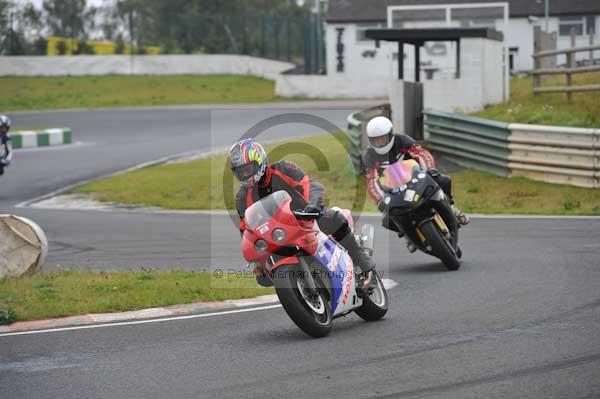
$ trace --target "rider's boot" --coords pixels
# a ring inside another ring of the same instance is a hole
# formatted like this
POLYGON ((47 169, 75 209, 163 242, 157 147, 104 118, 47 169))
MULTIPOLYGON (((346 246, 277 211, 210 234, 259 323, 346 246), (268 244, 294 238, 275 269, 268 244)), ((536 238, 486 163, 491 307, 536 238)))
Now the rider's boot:
POLYGON ((470 223, 470 218, 454 204, 452 204, 452 210, 460 225, 466 225, 470 223))
POLYGON ((360 247, 352 235, 348 235, 339 242, 348 250, 348 253, 352 259, 353 263, 359 267, 362 271, 361 278, 362 276, 362 283, 360 288, 366 291, 373 290, 377 284, 377 280, 375 275, 376 271, 375 272, 376 265, 373 259, 367 254, 366 250, 360 247))
POLYGON ((406 243, 407 249, 409 252, 409 253, 413 253, 417 251, 417 248, 413 242, 407 237, 406 239, 406 243))

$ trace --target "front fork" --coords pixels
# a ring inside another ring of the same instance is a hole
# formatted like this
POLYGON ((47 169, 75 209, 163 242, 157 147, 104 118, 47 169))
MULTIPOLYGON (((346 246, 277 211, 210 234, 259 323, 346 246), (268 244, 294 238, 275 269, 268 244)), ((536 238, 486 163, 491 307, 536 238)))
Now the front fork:
POLYGON ((273 286, 273 280, 270 276, 273 271, 277 270, 278 266, 288 264, 297 264, 301 271, 304 278, 304 285, 308 293, 312 295, 319 293, 315 280, 305 256, 293 256, 289 257, 282 257, 276 261, 271 256, 270 261, 271 267, 266 267, 258 262, 250 262, 247 267, 253 268, 253 273, 257 280, 258 284, 264 287, 269 287, 273 286))
POLYGON ((432 202, 430 207, 425 210, 420 209, 415 213, 403 216, 400 220, 390 220, 390 222, 395 223, 399 228, 412 242, 424 251, 426 239, 420 230, 420 226, 431 219, 435 223, 442 233, 450 236, 452 246, 456 249, 458 241, 458 223, 449 203, 445 198, 444 200, 432 202))
POLYGON ((318 290, 313 276, 310 270, 310 268, 303 256, 298 257, 300 269, 301 269, 304 276, 305 283, 305 287, 309 294, 314 295, 318 295, 318 290))

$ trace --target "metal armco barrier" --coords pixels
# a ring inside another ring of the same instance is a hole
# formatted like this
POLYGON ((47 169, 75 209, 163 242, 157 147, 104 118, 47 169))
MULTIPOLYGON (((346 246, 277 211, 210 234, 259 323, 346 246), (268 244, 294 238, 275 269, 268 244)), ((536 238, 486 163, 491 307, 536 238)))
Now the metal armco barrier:
MULTIPOLYGON (((425 136, 428 148, 442 154, 449 160, 465 167, 483 171, 506 177, 513 176, 524 176, 535 180, 591 188, 600 188, 600 129, 590 129, 554 126, 512 124, 475 117, 437 111, 429 109, 424 111, 425 136)), ((348 133, 350 140, 350 156, 356 173, 362 173, 362 153, 368 144, 365 131, 367 120, 380 115, 389 116, 389 106, 383 105, 365 111, 354 113, 348 117, 348 133)))
POLYGON ((589 129, 565 127, 516 124, 510 124, 509 128, 511 131, 509 147, 511 152, 509 159, 509 167, 513 175, 519 175, 542 181, 592 188, 600 188, 600 129, 589 129))
POLYGON ((507 123, 498 122, 485 119, 430 110, 424 111, 425 119, 425 127, 427 147, 442 154, 447 158, 462 166, 492 173, 501 176, 506 176, 510 175, 509 166, 509 148, 508 137, 510 133, 507 123))
POLYGON ((348 127, 347 131, 350 143, 349 148, 349 156, 352 163, 353 168, 356 174, 360 174, 362 167, 362 146, 361 142, 362 136, 361 122, 355 118, 355 114, 350 114, 347 119, 348 123, 348 127))
POLYGON ((347 118, 348 124, 348 134, 350 142, 349 152, 349 156, 356 174, 360 174, 363 173, 362 153, 366 150, 368 143, 366 133, 366 126, 369 120, 378 116, 383 116, 390 117, 390 108, 388 104, 377 106, 364 111, 353 113, 347 118))
POLYGON ((504 176, 525 176, 536 180, 592 188, 600 188, 600 129, 589 129, 553 126, 510 124, 467 116, 426 110, 425 126, 429 148, 441 153, 450 160, 464 166, 504 176))

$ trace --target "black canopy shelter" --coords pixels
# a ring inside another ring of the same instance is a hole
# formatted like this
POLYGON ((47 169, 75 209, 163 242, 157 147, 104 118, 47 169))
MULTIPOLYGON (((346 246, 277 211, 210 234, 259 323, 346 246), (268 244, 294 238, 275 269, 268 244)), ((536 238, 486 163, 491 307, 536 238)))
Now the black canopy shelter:
POLYGON ((404 44, 409 44, 415 46, 415 81, 419 83, 421 70, 420 63, 420 49, 425 42, 434 41, 452 41, 457 43, 456 50, 456 78, 460 78, 460 42, 461 38, 485 38, 499 41, 503 41, 503 34, 495 30, 487 28, 434 28, 430 29, 371 29, 366 31, 366 37, 370 39, 375 40, 378 47, 380 41, 398 42, 398 79, 404 79, 404 44))

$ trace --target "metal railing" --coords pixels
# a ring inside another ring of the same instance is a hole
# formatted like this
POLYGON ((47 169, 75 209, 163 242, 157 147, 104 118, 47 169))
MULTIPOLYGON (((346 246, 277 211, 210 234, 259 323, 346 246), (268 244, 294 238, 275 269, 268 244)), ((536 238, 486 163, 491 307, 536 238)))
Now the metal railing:
POLYGON ((512 175, 522 175, 536 180, 592 188, 600 188, 600 129, 589 129, 565 127, 517 124, 510 124, 509 150, 510 148, 509 165, 512 175))
POLYGON ((508 159, 509 155, 508 142, 509 131, 507 123, 494 121, 473 117, 436 111, 428 109, 424 111, 425 119, 424 123, 428 148, 442 154, 451 161, 465 167, 472 168, 492 173, 501 176, 509 176, 508 159))
POLYGON ((493 173, 502 176, 523 176, 542 181, 591 188, 600 188, 600 129, 589 129, 553 126, 510 124, 462 115, 426 110, 425 128, 428 140, 428 148, 441 153, 449 160, 463 166, 493 173))
MULTIPOLYGON (((591 188, 600 188, 600 129, 590 129, 555 126, 512 124, 475 117, 443 112, 427 109, 424 113, 425 140, 427 148, 441 154, 450 161, 465 167, 487 172, 504 177, 517 176, 524 176, 535 180, 591 188)), ((350 139, 350 156, 356 172, 362 172, 362 153, 368 144, 364 130, 367 121, 378 115, 389 116, 389 108, 381 106, 350 115, 348 132, 350 139)))

